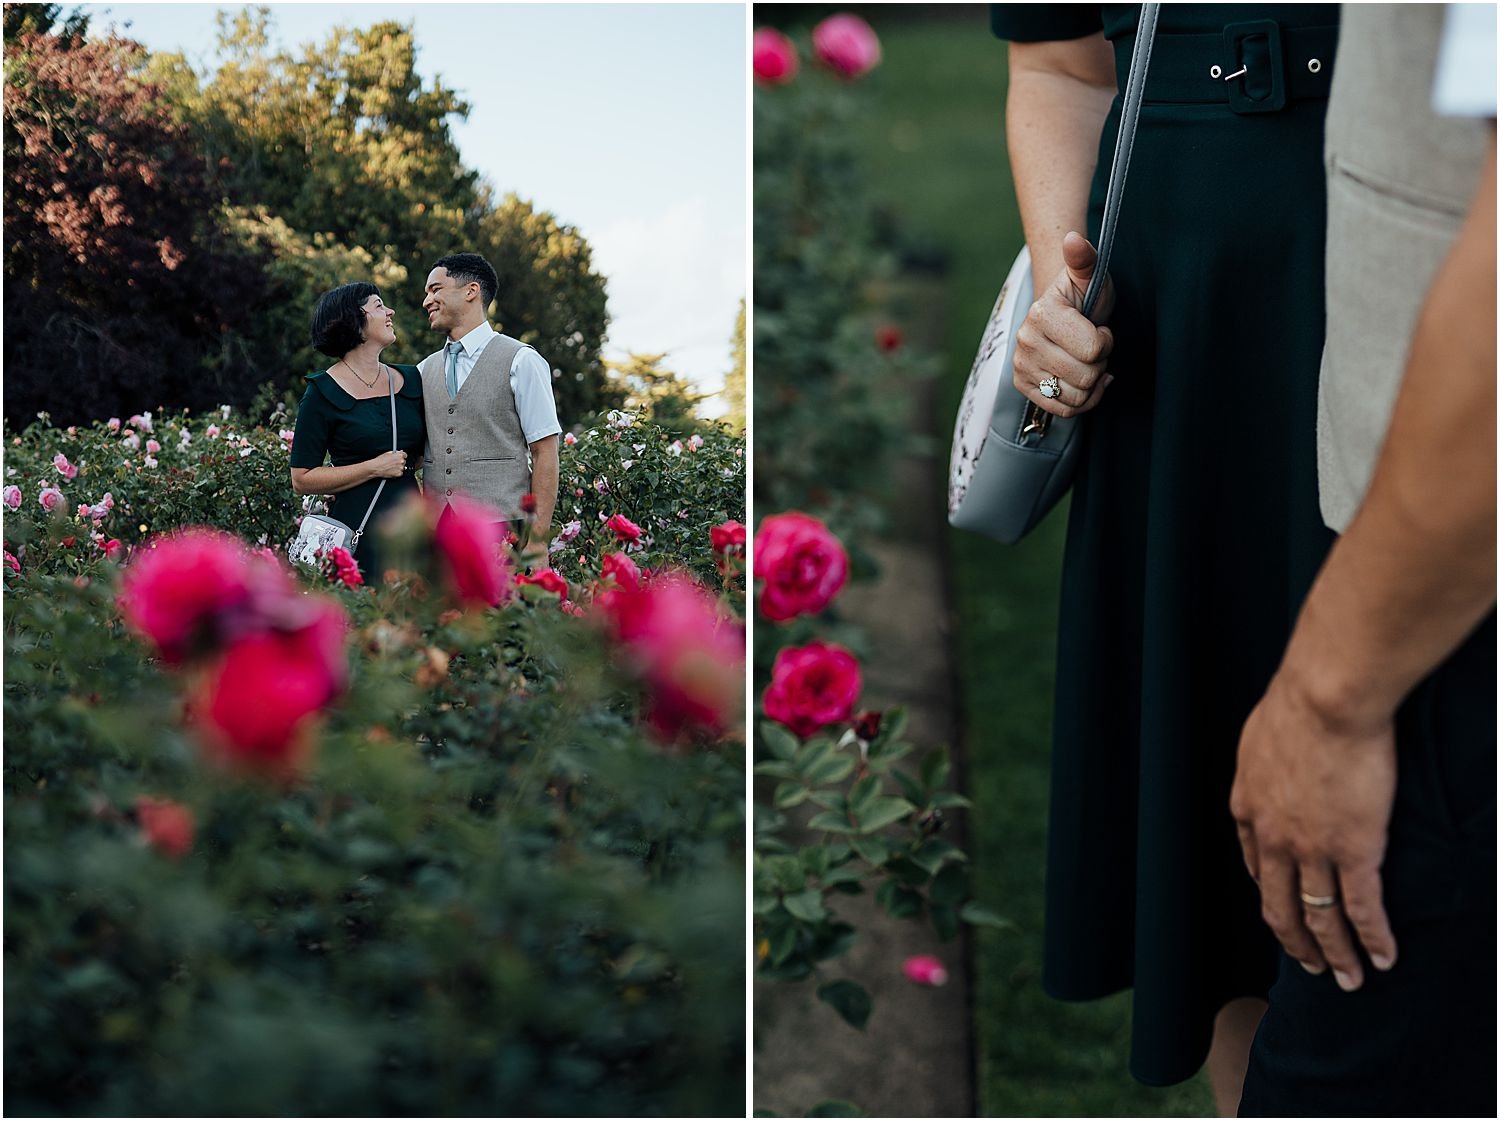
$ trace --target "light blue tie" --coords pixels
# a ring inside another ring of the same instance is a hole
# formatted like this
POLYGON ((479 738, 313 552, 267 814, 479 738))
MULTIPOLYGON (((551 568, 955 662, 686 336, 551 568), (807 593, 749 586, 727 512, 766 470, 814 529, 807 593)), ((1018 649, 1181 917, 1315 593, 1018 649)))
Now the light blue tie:
POLYGON ((446 378, 448 395, 450 400, 456 397, 458 391, 457 372, 457 358, 462 349, 462 342, 453 341, 446 344, 446 378))

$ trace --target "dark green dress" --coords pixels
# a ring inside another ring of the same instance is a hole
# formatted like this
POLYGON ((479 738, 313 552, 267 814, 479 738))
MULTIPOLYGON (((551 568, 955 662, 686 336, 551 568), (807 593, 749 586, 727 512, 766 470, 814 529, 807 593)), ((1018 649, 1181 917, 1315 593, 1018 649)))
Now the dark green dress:
MULTIPOLYGON (((391 417, 388 396, 358 400, 345 391, 327 371, 311 374, 298 413, 290 459, 292 468, 316 468, 330 458, 333 466, 346 466, 371 459, 392 447, 391 417)), ((407 452, 407 470, 401 477, 387 480, 354 555, 368 584, 377 582, 381 573, 380 557, 373 528, 380 515, 419 489, 413 472, 420 464, 426 438, 421 377, 416 365, 393 365, 405 381, 396 396, 396 426, 399 448, 407 452)), ((329 515, 357 530, 380 484, 377 479, 332 496, 329 515)))
MULTIPOLYGON (((1325 200, 1322 142, 1326 99, 1291 97, 1280 111, 1239 113, 1227 105, 1154 100, 1149 79, 1111 264, 1118 298, 1110 321, 1116 340, 1108 368, 1118 379, 1082 425, 1062 582, 1048 863, 1045 989, 1063 1000, 1093 999, 1134 986, 1131 1072, 1146 1084, 1165 1085, 1191 1077, 1207 1056, 1215 1011, 1236 996, 1265 996, 1276 974, 1278 945, 1260 919, 1258 894, 1244 867, 1228 805, 1240 729, 1278 664, 1302 599, 1333 538, 1319 516, 1315 459, 1315 405, 1324 313, 1323 269, 1325 200)), ((1288 28, 1337 28, 1337 5, 1166 5, 1161 10, 1151 73, 1195 79, 1199 69, 1172 36, 1221 34, 1225 24, 1270 19, 1288 28)), ((1123 84, 1139 6, 994 5, 995 34, 1020 41, 1071 39, 1106 30, 1123 84)), ((1089 235, 1096 238, 1119 115, 1119 98, 1104 127, 1090 205, 1089 235)))

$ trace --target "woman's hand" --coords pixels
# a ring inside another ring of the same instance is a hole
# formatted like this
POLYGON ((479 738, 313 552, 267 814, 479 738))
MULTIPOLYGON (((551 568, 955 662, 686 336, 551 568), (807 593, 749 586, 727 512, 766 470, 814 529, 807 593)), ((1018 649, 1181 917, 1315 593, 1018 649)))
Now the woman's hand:
POLYGON ((1013 367, 1015 387, 1046 412, 1064 418, 1080 415, 1097 406, 1113 377, 1106 373, 1106 361, 1112 349, 1113 338, 1109 328, 1095 325, 1106 321, 1113 309, 1114 294, 1112 282, 1107 278, 1093 313, 1093 322, 1080 311, 1098 256, 1093 246, 1077 232, 1069 232, 1062 241, 1064 268, 1035 301, 1017 333, 1013 367), (1050 397, 1040 389, 1043 382, 1055 377, 1057 393, 1050 397))
POLYGON ((399 478, 405 470, 407 459, 407 452, 399 450, 384 453, 369 462, 374 478, 399 478))

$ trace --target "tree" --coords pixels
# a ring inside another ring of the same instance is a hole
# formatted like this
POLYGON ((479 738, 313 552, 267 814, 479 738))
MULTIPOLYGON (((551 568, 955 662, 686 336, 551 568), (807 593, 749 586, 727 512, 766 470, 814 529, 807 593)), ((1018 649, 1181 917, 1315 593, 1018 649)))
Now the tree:
POLYGON ((746 370, 745 301, 741 299, 731 342, 732 365, 725 377, 723 393, 727 406, 723 420, 736 430, 743 432, 746 425, 746 370))
POLYGON ((697 417, 696 408, 708 396, 696 392, 691 385, 663 365, 666 353, 643 354, 631 352, 624 362, 606 362, 612 378, 623 394, 625 410, 644 413, 658 425, 675 435, 686 435, 712 427, 697 417))
POLYGON ((252 318, 263 291, 260 259, 225 236, 218 223, 219 201, 191 139, 163 107, 160 87, 137 77, 143 55, 138 45, 118 38, 86 43, 61 35, 21 31, 6 52, 4 109, 6 414, 16 419, 46 408, 61 420, 134 412, 165 402, 201 407, 249 397, 238 331, 252 318))
POLYGON ((4 43, 8 48, 25 34, 45 35, 56 30, 61 42, 67 44, 83 39, 90 17, 80 8, 73 9, 58 28, 58 21, 62 11, 62 5, 51 3, 6 3, 3 7, 3 25, 4 43))

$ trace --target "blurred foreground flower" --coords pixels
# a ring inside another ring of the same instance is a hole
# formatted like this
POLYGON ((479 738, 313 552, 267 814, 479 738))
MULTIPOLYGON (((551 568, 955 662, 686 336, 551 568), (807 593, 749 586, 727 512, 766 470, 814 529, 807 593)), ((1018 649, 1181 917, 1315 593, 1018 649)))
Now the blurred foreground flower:
POLYGON ((567 599, 568 587, 567 581, 551 568, 544 568, 533 574, 517 573, 514 579, 516 584, 536 586, 547 592, 554 593, 562 599, 567 599))
POLYGON ((849 721, 862 688, 860 668, 854 656, 846 649, 836 645, 815 641, 803 646, 783 648, 777 655, 772 667, 772 679, 762 697, 762 707, 768 717, 789 728, 800 737, 808 738, 827 725, 849 721))
POLYGON ((881 58, 881 48, 877 35, 867 22, 855 15, 843 13, 826 18, 814 28, 812 38, 814 50, 819 60, 843 78, 852 79, 862 76, 877 65, 881 58))
POLYGON ((723 732, 740 710, 743 685, 744 637, 740 624, 720 618, 715 598, 684 574, 667 573, 630 586, 622 586, 595 601, 649 692, 646 720, 661 738, 671 741, 698 730, 714 736, 723 732))
POLYGON ((188 808, 170 799, 142 796, 136 799, 135 808, 142 835, 149 845, 175 860, 179 860, 191 850, 195 832, 195 818, 188 808))
POLYGON ((878 348, 882 351, 888 353, 898 350, 904 343, 904 334, 898 326, 887 324, 876 328, 875 339, 878 348))
POLYGON ((434 534, 435 544, 445 563, 452 587, 460 600, 467 604, 499 605, 509 592, 508 564, 501 549, 505 528, 498 512, 474 500, 454 494, 438 514, 434 534))
POLYGON ((754 543, 754 576, 764 582, 759 601, 760 612, 771 621, 784 621, 803 614, 817 614, 827 606, 846 582, 848 574, 848 557, 841 542, 817 519, 798 512, 769 516, 762 521, 754 543))
POLYGON ((754 33, 752 49, 752 67, 756 79, 768 85, 780 85, 791 81, 796 75, 799 63, 795 46, 790 38, 774 28, 761 28, 754 33))
POLYGON ((914 955, 906 959, 903 966, 903 971, 906 977, 915 984, 933 987, 943 986, 948 979, 948 973, 942 962, 933 955, 914 955))

